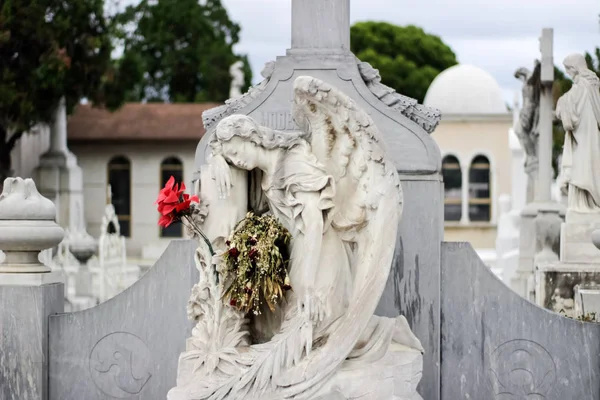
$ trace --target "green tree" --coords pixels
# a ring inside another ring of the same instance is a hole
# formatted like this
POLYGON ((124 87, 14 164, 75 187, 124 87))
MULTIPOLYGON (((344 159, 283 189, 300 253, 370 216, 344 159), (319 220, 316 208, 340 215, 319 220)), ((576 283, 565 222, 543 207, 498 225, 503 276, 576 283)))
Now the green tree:
POLYGON ((11 151, 23 134, 37 124, 50 122, 61 97, 65 96, 69 113, 83 96, 97 104, 107 102, 111 108, 119 107, 121 101, 115 88, 123 86, 119 81, 120 73, 111 62, 110 21, 104 16, 104 0, 71 0, 67 1, 45 0, 2 0, 0 6, 0 185, 11 172, 11 151))
POLYGON ((135 60, 144 73, 133 91, 129 92, 129 98, 139 101, 143 100, 157 102, 205 102, 209 101, 222 102, 228 98, 231 80, 229 73, 230 66, 238 60, 244 61, 247 86, 251 83, 251 71, 246 57, 234 54, 233 47, 239 40, 240 26, 229 19, 227 12, 220 0, 143 0, 137 5, 128 7, 118 18, 120 35, 124 46, 124 59, 135 60), (127 29, 133 25, 136 29, 127 29))
POLYGON ((368 62, 380 71, 383 83, 393 88, 400 93, 414 98, 421 102, 423 101, 428 88, 435 77, 442 71, 457 64, 456 56, 452 50, 437 36, 425 33, 421 28, 410 25, 405 27, 393 25, 385 22, 369 22, 358 22, 351 27, 351 48, 354 54, 362 61, 368 62))

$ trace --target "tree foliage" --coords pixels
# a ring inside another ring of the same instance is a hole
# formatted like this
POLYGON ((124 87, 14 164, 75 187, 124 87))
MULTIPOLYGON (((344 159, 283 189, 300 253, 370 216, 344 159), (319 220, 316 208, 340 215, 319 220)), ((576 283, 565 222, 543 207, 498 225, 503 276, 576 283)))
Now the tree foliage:
POLYGON ((411 25, 403 27, 384 22, 369 22, 358 22, 351 27, 351 48, 355 55, 361 60, 369 63, 380 71, 383 83, 393 88, 400 93, 414 98, 421 102, 423 101, 428 88, 435 77, 444 70, 457 64, 456 56, 452 50, 437 36, 425 33, 421 28, 411 25))
POLYGON ((244 72, 248 87, 251 80, 251 71, 246 57, 233 54, 233 47, 239 40, 240 26, 230 20, 220 0, 143 0, 137 5, 128 7, 118 18, 120 36, 124 46, 123 61, 141 73, 141 78, 136 82, 135 89, 128 94, 130 99, 139 101, 144 100, 158 102, 204 102, 209 101, 222 102, 228 98, 231 80, 229 73, 230 66, 239 59, 245 62, 244 72))
POLYGON ((104 16, 104 0, 71 0, 67 1, 47 0, 2 0, 0 4, 0 177, 2 181, 10 172, 10 152, 24 131, 28 130, 37 123, 50 122, 61 97, 65 97, 69 112, 84 96, 96 103, 102 103, 109 97, 111 107, 118 107, 122 101, 110 91, 121 84, 115 80, 120 75, 111 63, 111 50, 110 21, 104 16))

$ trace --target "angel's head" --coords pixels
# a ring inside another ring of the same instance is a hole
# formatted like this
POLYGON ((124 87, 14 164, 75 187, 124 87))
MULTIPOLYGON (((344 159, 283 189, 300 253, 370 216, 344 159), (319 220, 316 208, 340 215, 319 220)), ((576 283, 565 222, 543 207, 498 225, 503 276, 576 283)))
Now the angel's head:
POLYGON ((211 144, 214 151, 220 153, 230 162, 240 168, 248 170, 256 168, 264 169, 262 164, 270 158, 270 153, 279 149, 288 149, 298 144, 303 140, 300 135, 292 133, 284 133, 259 126, 254 119, 245 115, 231 115, 221 120, 216 128, 215 138, 211 144))

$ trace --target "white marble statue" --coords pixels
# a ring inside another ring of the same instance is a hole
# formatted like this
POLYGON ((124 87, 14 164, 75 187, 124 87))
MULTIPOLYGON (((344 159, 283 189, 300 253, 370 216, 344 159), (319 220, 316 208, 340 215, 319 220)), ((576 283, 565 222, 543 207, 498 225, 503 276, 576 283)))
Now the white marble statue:
POLYGON ((578 53, 566 57, 563 63, 567 72, 573 79, 573 87, 557 101, 556 115, 562 122, 566 134, 561 164, 562 188, 568 192, 568 209, 580 212, 600 212, 600 81, 597 75, 588 68, 584 57, 578 53))
POLYGON ((242 61, 237 61, 231 65, 229 72, 232 79, 230 89, 229 99, 233 99, 242 96, 242 90, 245 82, 245 78, 243 70, 244 64, 242 61))
POLYGON ((198 322, 180 359, 177 386, 169 392, 168 400, 215 399, 383 399, 412 400, 421 399, 416 390, 422 371, 421 344, 411 331, 405 318, 384 318, 373 315, 385 287, 393 260, 403 197, 400 182, 393 164, 386 159, 378 131, 371 118, 348 97, 330 85, 311 77, 299 77, 294 81, 292 114, 302 132, 281 132, 261 126, 246 115, 231 115, 220 122, 211 141, 213 155, 209 164, 213 179, 202 176, 201 199, 210 198, 206 223, 217 230, 208 233, 214 244, 227 235, 237 219, 251 207, 255 211, 268 208, 293 235, 289 273, 293 289, 275 313, 266 309, 258 316, 244 316, 219 300, 220 287, 209 270, 206 254, 199 248, 197 257, 202 279, 194 289, 188 311, 198 322), (260 184, 254 187, 247 177, 253 174, 260 184), (211 216, 220 222, 210 225, 211 216), (252 171, 240 175, 239 170, 252 171))

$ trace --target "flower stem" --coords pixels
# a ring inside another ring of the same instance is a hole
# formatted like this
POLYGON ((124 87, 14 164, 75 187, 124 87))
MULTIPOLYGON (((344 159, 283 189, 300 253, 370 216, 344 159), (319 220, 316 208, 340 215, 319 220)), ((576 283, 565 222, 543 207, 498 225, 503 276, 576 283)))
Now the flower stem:
MULTIPOLYGON (((196 232, 203 240, 208 247, 211 257, 215 255, 215 253, 210 241, 207 237, 193 222, 189 216, 182 216, 188 223, 184 224, 196 232)), ((211 264, 213 268, 213 272, 215 276, 217 286, 219 283, 219 276, 216 267, 211 258, 211 264)), ((183 224, 183 218, 182 221, 183 224)))

